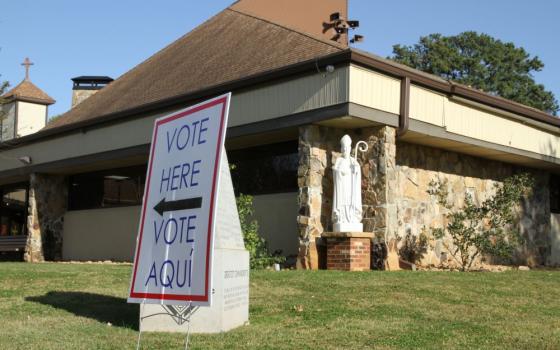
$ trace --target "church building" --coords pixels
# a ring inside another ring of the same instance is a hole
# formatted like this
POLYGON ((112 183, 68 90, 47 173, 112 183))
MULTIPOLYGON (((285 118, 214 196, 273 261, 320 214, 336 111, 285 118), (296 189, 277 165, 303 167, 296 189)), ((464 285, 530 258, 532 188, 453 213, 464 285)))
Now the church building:
MULTIPOLYGON (((479 203, 493 193, 495 185, 514 173, 529 172, 537 180, 534 189, 518 210, 518 228, 526 241, 514 257, 519 263, 533 265, 560 265, 560 119, 532 108, 415 70, 353 47, 362 39, 353 29, 360 23, 348 19, 348 0, 239 0, 114 81, 107 77, 82 76, 75 79, 73 89, 81 92, 71 110, 45 126, 46 107, 54 101, 26 80, 5 96, 13 103, 2 106, 12 115, 3 127, 0 148, 0 251, 19 250, 26 261, 59 260, 103 260, 132 261, 133 257, 154 119, 223 93, 232 92, 226 147, 236 192, 254 196, 255 216, 271 250, 286 256, 289 264, 310 270, 324 267, 323 232, 332 230, 333 165, 340 156, 340 140, 343 135, 366 142, 369 150, 361 155, 363 229, 388 242, 409 233, 415 235, 445 224, 443 210, 426 191, 431 180, 448 181, 455 207, 463 205, 467 192, 479 203), (15 200, 19 206, 19 217, 10 210, 15 200), (13 221, 23 229, 10 229, 13 221), (33 107, 37 113, 22 114, 33 107)), ((441 241, 433 241, 424 263, 436 264, 447 258, 441 241)))

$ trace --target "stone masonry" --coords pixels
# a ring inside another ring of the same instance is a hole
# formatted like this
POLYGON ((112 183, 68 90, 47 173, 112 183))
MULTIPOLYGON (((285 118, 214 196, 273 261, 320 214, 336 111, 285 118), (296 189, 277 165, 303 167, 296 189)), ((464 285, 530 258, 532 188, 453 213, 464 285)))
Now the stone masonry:
POLYGON ((387 239, 387 233, 393 231, 397 224, 397 213, 395 200, 396 196, 396 182, 397 178, 395 162, 395 156, 396 152, 395 141, 396 133, 393 127, 384 127, 365 129, 363 135, 356 135, 354 141, 363 140, 367 142, 369 147, 368 152, 364 153, 359 153, 358 159, 362 167, 363 224, 365 232, 373 232, 377 239, 387 239))
MULTIPOLYGON (((547 235, 550 230, 550 203, 548 187, 548 172, 533 170, 512 165, 428 147, 400 142, 397 145, 396 163, 397 177, 396 193, 397 221, 396 230, 390 234, 403 237, 409 232, 416 236, 423 232, 429 234, 430 228, 443 227, 445 209, 439 206, 436 199, 426 192, 431 180, 447 181, 450 195, 449 201, 453 204, 454 209, 462 207, 467 193, 479 204, 495 193, 495 186, 507 177, 520 172, 528 172, 536 179, 532 195, 524 199, 518 209, 518 228, 525 240, 524 246, 519 250, 515 259, 519 264, 539 265, 545 263, 551 246, 547 235)), ((442 257, 447 258, 442 242, 431 241, 431 250, 423 258, 422 264, 439 264, 442 257)))
POLYGON ((24 260, 28 262, 40 262, 46 260, 62 260, 62 241, 63 219, 64 214, 67 208, 67 186, 66 179, 62 176, 38 174, 31 174, 30 179, 29 204, 28 219, 28 240, 24 255, 24 260))
MULTIPOLYGON (((550 204, 548 185, 549 173, 540 171, 424 146, 395 141, 395 128, 384 126, 352 130, 346 130, 313 125, 300 127, 298 180, 300 209, 298 219, 300 246, 297 267, 307 269, 326 268, 326 252, 324 239, 320 237, 323 232, 332 230, 331 220, 333 183, 331 167, 340 155, 339 139, 346 133, 352 137, 353 145, 359 140, 365 140, 369 146, 368 152, 359 154, 358 160, 362 166, 362 183, 364 214, 364 231, 373 232, 376 238, 389 242, 408 233, 418 235, 422 232, 429 234, 431 228, 442 227, 445 223, 445 212, 427 192, 431 180, 447 181, 455 209, 462 206, 467 192, 479 203, 494 193, 496 184, 512 174, 523 171, 530 172, 537 180, 532 194, 522 202, 518 209, 518 228, 526 242, 517 254, 515 262, 532 265, 544 264, 550 253, 550 204)), ((446 253, 441 241, 431 240, 429 252, 425 255, 422 264, 435 264, 446 263, 450 258, 446 253)))
POLYGON ((321 235, 324 231, 332 231, 332 224, 331 219, 333 187, 332 166, 340 155, 340 139, 345 134, 349 134, 352 138, 354 143, 361 139, 368 143, 370 149, 365 154, 360 153, 359 160, 362 165, 362 179, 364 214, 364 231, 371 232, 383 237, 391 225, 396 225, 396 206, 386 198, 393 198, 394 184, 396 180, 395 171, 395 130, 390 127, 367 128, 355 130, 336 129, 313 125, 300 127, 298 180, 300 209, 298 219, 300 245, 297 267, 305 269, 311 269, 326 268, 326 247, 321 235))
POLYGON ((75 107, 79 104, 99 91, 100 90, 91 89, 87 89, 89 90, 73 90, 72 99, 72 103, 71 105, 73 109, 75 107))

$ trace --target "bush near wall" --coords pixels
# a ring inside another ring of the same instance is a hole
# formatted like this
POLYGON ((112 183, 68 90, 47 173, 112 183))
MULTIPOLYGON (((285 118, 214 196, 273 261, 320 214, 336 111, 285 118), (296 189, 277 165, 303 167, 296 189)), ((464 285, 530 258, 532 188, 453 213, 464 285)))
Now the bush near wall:
POLYGON ((443 228, 432 228, 432 232, 435 238, 443 240, 444 246, 463 271, 469 271, 475 262, 483 256, 490 256, 510 259, 514 251, 520 244, 522 239, 514 224, 516 219, 516 208, 524 196, 529 194, 534 184, 534 179, 527 173, 512 175, 505 179, 502 185, 495 184, 495 194, 478 206, 467 192, 464 204, 460 209, 453 209, 453 205, 448 201, 449 195, 447 182, 431 181, 428 193, 436 197, 439 204, 447 211, 445 215, 447 223, 443 228), (452 244, 447 243, 443 238, 450 237, 452 244))
POLYGON ((245 244, 245 248, 249 251, 250 257, 250 265, 251 269, 260 269, 269 267, 275 263, 283 263, 286 259, 282 256, 273 255, 269 252, 266 240, 259 235, 259 226, 256 220, 252 219, 254 210, 253 207, 253 196, 240 194, 236 199, 240 222, 245 244))

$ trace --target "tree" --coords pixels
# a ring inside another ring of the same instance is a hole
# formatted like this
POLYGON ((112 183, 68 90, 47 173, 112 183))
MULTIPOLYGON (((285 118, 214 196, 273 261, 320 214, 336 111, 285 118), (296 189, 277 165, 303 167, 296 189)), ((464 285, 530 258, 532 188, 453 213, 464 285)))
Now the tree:
MULTIPOLYGON (((4 104, 6 102, 4 98, 1 97, 4 95, 5 91, 9 86, 9 83, 6 81, 0 83, 0 106, 4 104)), ((2 108, 0 108, 0 123, 3 119, 5 114, 2 108)))
POLYGON ((447 183, 436 181, 430 182, 429 194, 435 196, 439 204, 447 210, 446 217, 447 225, 442 228, 432 228, 433 236, 438 239, 451 238, 452 246, 443 240, 443 245, 460 267, 462 271, 469 271, 474 263, 481 255, 487 255, 504 258, 510 258, 521 240, 519 232, 513 228, 516 217, 514 209, 524 195, 528 194, 534 184, 534 179, 527 173, 512 176, 505 179, 502 185, 496 185, 495 194, 486 200, 480 205, 476 205, 473 199, 469 194, 465 194, 465 203, 462 208, 454 209, 448 200, 449 193, 447 183))
POLYGON ((9 87, 9 83, 7 81, 3 81, 5 82, 0 83, 0 96, 2 96, 5 92, 5 90, 9 87))
POLYGON ((421 37, 418 43, 411 46, 394 45, 391 59, 406 65, 465 85, 533 107, 554 115, 559 111, 559 104, 552 92, 546 90, 544 86, 535 82, 532 73, 541 71, 544 66, 543 62, 536 56, 532 57, 522 47, 517 47, 512 43, 505 43, 486 34, 481 34, 471 31, 467 31, 454 36, 445 36, 436 33, 421 37))
POLYGON ((55 115, 49 118, 47 122, 47 124, 49 124, 60 118, 63 114, 59 114, 55 115))

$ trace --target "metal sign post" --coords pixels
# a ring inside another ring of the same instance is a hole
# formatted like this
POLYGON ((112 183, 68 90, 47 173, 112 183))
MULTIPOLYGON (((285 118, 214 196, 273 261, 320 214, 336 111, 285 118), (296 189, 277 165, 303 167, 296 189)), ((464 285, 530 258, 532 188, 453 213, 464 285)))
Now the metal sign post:
MULTIPOLYGON (((139 318, 139 334, 138 334, 136 350, 140 350, 141 339, 142 329, 141 324, 144 319, 151 317, 163 315, 168 315, 180 326, 187 322, 187 326, 188 325, 186 333, 185 344, 185 350, 188 349, 189 342, 190 336, 190 320, 191 316, 195 313, 198 308, 197 306, 193 306, 191 302, 189 305, 183 306, 164 305, 163 309, 168 312, 156 313, 145 316, 142 316, 142 311, 139 318)), ((146 303, 141 303, 141 308, 143 309, 146 303)))

